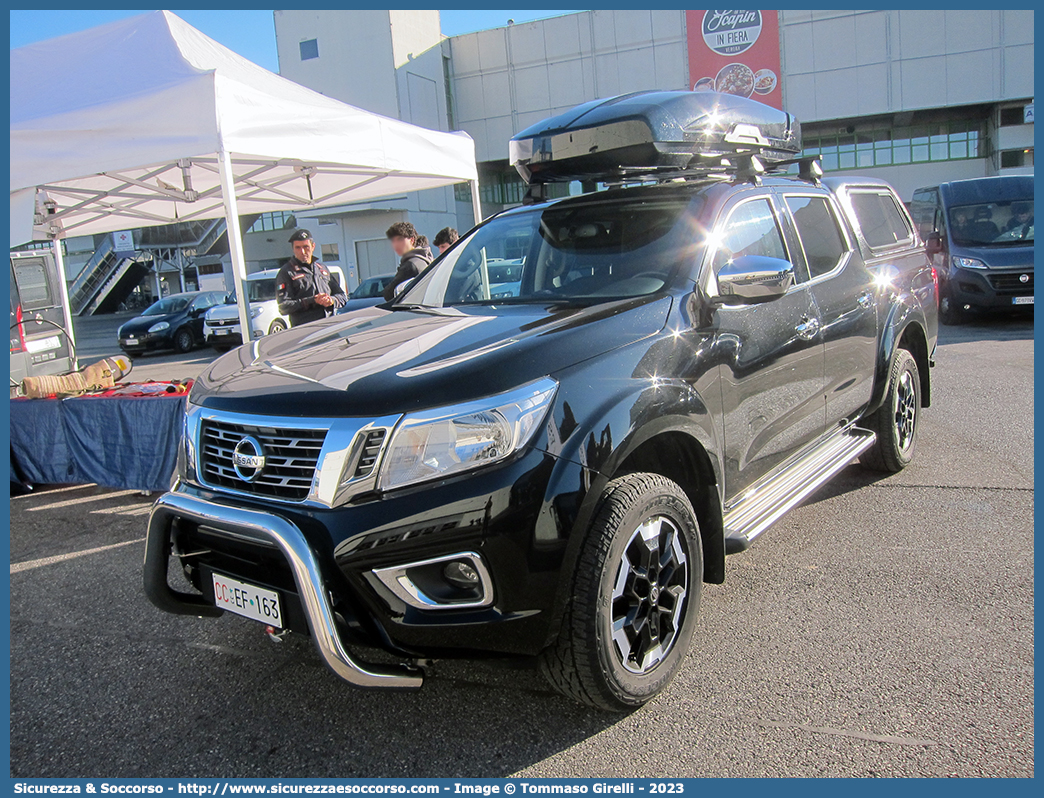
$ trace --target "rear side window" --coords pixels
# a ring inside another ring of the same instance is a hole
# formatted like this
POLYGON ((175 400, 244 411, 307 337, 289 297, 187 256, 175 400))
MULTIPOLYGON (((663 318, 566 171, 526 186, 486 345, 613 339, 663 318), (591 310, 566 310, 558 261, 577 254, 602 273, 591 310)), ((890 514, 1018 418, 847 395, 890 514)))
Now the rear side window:
POLYGON ((767 199, 759 199, 743 203, 734 209, 719 232, 720 239, 713 259, 713 270, 716 275, 725 263, 734 258, 746 255, 753 255, 787 259, 787 255, 781 234, 771 206, 767 199))
POLYGON ((787 196, 786 202, 792 214, 805 255, 809 271, 812 279, 830 272, 836 268, 847 251, 848 247, 842 234, 835 214, 829 202, 824 197, 787 196))
POLYGON ((50 284, 43 260, 35 260, 31 259, 16 264, 15 271, 18 290, 24 310, 34 310, 52 307, 56 304, 53 300, 50 284))
POLYGON ((863 235, 867 243, 872 249, 883 248, 911 241, 911 231, 905 216, 897 206, 891 194, 887 192, 853 191, 849 196, 863 235))

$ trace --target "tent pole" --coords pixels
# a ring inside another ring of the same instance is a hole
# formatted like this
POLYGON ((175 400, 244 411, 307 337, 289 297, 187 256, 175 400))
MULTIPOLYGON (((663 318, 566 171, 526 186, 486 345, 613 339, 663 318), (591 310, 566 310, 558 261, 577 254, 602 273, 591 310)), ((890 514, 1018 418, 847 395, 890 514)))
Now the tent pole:
POLYGON ((481 202, 479 194, 479 183, 478 178, 470 181, 471 196, 472 196, 473 211, 475 219, 474 223, 476 227, 483 220, 481 208, 481 202))
POLYGON ((219 167, 225 211, 226 227, 232 264, 234 286, 236 294, 241 331, 244 345, 254 342, 248 300, 245 289, 246 269, 245 255, 239 221, 238 207, 230 154, 222 149, 218 154, 219 167))
MULTIPOLYGON (((75 354, 75 340, 66 272, 62 250, 61 239, 56 235, 51 238, 54 258, 58 273, 65 325, 65 331, 69 340, 71 354, 75 354)), ((79 370, 78 358, 74 357, 71 364, 73 370, 79 370)))

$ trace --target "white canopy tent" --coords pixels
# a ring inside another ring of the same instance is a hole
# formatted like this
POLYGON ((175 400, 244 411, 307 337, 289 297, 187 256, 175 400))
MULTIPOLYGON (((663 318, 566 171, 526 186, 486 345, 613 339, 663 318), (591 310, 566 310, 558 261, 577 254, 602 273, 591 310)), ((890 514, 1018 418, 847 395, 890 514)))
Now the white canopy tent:
POLYGON ((244 339, 251 328, 242 281, 247 275, 238 215, 328 206, 470 181, 476 221, 481 218, 473 140, 465 134, 432 131, 346 105, 271 73, 213 41, 169 11, 157 11, 11 51, 11 246, 50 237, 61 266, 58 238, 225 216, 244 339))

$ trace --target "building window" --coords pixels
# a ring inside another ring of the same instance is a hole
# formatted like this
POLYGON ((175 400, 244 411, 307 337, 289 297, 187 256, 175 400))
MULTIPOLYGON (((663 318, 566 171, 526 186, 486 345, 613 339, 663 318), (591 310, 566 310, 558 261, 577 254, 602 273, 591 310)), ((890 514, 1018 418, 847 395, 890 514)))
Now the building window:
POLYGON ((276 211, 278 212, 264 213, 260 215, 247 231, 247 233, 268 232, 292 228, 296 226, 296 220, 294 215, 288 211, 276 211))
MULTIPOLYGON (((13 251, 52 250, 52 242, 46 241, 44 242, 33 242, 9 248, 13 251)), ((66 242, 64 240, 60 240, 63 255, 67 254, 66 242)))
POLYGON ((321 244, 321 256, 320 260, 326 262, 337 262, 340 260, 339 255, 339 248, 338 244, 321 244))
POLYGON ((1009 168, 1015 168, 1033 166, 1033 149, 1000 151, 1000 166, 1002 169, 1009 168))
MULTIPOLYGON (((511 172, 500 172, 483 175, 480 180, 479 194, 481 202, 493 205, 520 205, 528 190, 528 186, 512 168, 511 172)), ((566 183, 552 183, 545 186, 546 195, 549 199, 569 196, 570 185, 566 183)), ((454 185, 454 194, 456 201, 471 203, 471 191, 469 183, 459 183, 454 185)))
POLYGON ((1000 108, 1000 127, 1011 126, 1024 124, 1024 106, 1019 106, 1000 108))
POLYGON ((302 61, 307 60, 319 58, 319 53, 317 39, 311 39, 300 42, 300 56, 302 61))
POLYGON ((825 135, 809 135, 805 141, 804 156, 819 156, 825 171, 930 162, 972 159, 985 157, 986 149, 983 123, 973 120, 952 120, 954 121, 887 129, 825 135))

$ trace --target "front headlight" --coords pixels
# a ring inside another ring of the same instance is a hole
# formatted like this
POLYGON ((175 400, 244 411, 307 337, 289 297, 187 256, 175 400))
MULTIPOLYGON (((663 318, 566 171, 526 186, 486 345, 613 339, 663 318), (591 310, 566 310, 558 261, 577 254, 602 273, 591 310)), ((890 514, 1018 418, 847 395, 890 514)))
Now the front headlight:
POLYGON ((256 318, 261 315, 263 311, 263 307, 255 307, 251 309, 251 317, 256 318))
POLYGON ((955 267, 968 269, 983 270, 988 269, 987 264, 981 260, 972 258, 953 256, 953 264, 955 267))
POLYGON ((148 331, 150 333, 156 333, 170 328, 169 322, 163 321, 155 324, 150 327, 148 331))
POLYGON ((557 382, 550 378, 543 378, 513 391, 462 405, 425 411, 405 416, 395 429, 384 456, 379 479, 379 488, 386 490, 455 474, 504 460, 526 446, 548 411, 557 388, 557 382))

